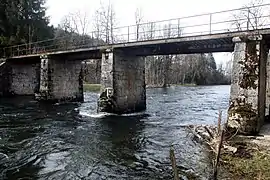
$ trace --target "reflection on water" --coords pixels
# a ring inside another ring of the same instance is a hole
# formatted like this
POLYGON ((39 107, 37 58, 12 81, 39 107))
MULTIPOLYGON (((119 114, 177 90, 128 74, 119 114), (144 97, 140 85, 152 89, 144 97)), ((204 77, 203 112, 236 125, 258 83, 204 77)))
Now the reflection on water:
POLYGON ((183 125, 192 124, 216 124, 218 109, 223 110, 225 115, 229 97, 229 86, 208 86, 204 87, 173 87, 165 89, 147 89, 147 111, 143 113, 119 116, 97 115, 96 109, 98 93, 85 93, 85 103, 74 103, 58 105, 43 104, 35 101, 28 97, 5 99, 0 99, 0 179, 118 179, 171 179, 171 171, 169 159, 169 149, 171 144, 178 144, 176 152, 178 164, 183 178, 188 173, 195 173, 202 179, 208 175, 210 168, 202 147, 192 141, 183 125))

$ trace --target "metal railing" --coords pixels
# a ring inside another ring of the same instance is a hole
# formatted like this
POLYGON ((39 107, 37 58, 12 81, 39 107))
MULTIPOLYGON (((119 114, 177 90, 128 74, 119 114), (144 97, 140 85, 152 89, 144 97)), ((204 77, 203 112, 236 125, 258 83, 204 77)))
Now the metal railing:
POLYGON ((270 28, 270 3, 261 5, 216 12, 203 14, 172 19, 160 21, 142 23, 134 25, 114 28, 112 30, 100 31, 94 31, 82 36, 82 35, 75 34, 42 41, 6 47, 3 50, 4 57, 12 57, 17 56, 39 54, 60 51, 94 47, 105 45, 153 40, 201 35, 213 34, 231 32, 254 30, 261 29, 270 28))

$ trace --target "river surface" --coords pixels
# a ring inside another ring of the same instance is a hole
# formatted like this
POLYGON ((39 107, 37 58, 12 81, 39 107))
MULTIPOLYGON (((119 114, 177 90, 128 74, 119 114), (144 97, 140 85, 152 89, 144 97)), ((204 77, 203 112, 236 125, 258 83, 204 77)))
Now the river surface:
POLYGON ((211 167, 203 147, 193 141, 185 126, 199 124, 217 124, 218 110, 222 110, 225 116, 228 105, 230 86, 215 86, 185 87, 177 86, 164 89, 147 89, 147 110, 143 113, 119 116, 96 114, 98 93, 85 93, 85 103, 55 104, 42 104, 37 102, 30 97, 19 97, 0 100, 0 179, 26 180, 31 179, 53 179, 57 180, 66 179, 70 180, 83 179, 99 180, 112 179, 122 180, 126 179, 139 180, 172 179, 169 152, 170 146, 174 144, 177 161, 182 179, 187 179, 188 175, 196 175, 196 179, 206 179, 211 171, 211 167))

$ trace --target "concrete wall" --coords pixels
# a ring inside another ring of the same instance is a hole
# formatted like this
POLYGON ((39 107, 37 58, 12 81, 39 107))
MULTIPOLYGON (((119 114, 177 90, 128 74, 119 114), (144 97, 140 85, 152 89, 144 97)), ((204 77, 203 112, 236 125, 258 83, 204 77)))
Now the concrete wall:
POLYGON ((6 96, 10 94, 9 92, 10 90, 10 75, 11 71, 9 66, 5 62, 1 62, 0 65, 0 96, 6 96))
POLYGON ((103 111, 124 114, 122 113, 127 113, 138 112, 146 109, 146 100, 145 77, 145 63, 144 58, 130 55, 126 54, 119 50, 113 50, 115 51, 103 55, 102 62, 102 72, 101 76, 102 92, 99 101, 99 111, 103 111), (105 88, 113 88, 113 96, 106 99, 106 94, 104 91, 105 88), (103 102, 108 102, 107 104, 103 102))
POLYGON ((116 96, 116 100, 118 107, 120 111, 124 110, 127 112, 137 112, 146 109, 146 101, 145 78, 145 63, 144 58, 140 57, 132 56, 127 55, 121 52, 114 52, 114 60, 115 66, 113 79, 114 83, 114 87, 115 91, 114 92, 116 96))
POLYGON ((35 63, 28 64, 28 63, 23 64, 23 63, 18 64, 14 63, 9 63, 9 65, 11 68, 11 76, 10 81, 11 79, 10 86, 10 92, 15 95, 34 95, 37 91, 38 93, 39 85, 39 79, 40 67, 40 63, 37 62, 35 63))
POLYGON ((267 76, 265 77, 267 78, 266 81, 267 81, 266 84, 266 113, 267 117, 269 115, 270 105, 270 54, 268 54, 267 62, 266 71, 267 76))
POLYGON ((230 99, 230 104, 228 114, 228 127, 236 130, 241 133, 246 134, 251 134, 259 132, 260 127, 264 119, 265 111, 265 103, 264 103, 266 96, 265 97, 266 69, 266 52, 263 48, 263 41, 249 40, 244 40, 240 38, 235 38, 235 49, 233 62, 232 79, 230 99))
POLYGON ((78 100, 82 100, 83 98, 82 87, 81 66, 81 61, 68 61, 60 59, 55 59, 50 62, 51 75, 52 87, 52 91, 51 91, 53 99, 65 99, 78 100))
POLYGON ((41 63, 41 71, 40 75, 41 79, 40 86, 40 93, 36 98, 42 100, 61 101, 83 101, 83 93, 82 76, 82 72, 81 61, 72 60, 68 60, 52 57, 42 57, 41 63))

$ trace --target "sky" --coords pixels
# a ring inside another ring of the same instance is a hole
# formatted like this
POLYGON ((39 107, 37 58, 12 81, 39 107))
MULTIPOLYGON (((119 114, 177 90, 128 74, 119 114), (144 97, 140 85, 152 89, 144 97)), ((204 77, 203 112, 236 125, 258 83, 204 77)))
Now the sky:
MULTIPOLYGON (((95 12, 100 6, 100 2, 108 3, 110 1, 113 5, 116 15, 117 22, 117 26, 131 25, 135 24, 135 12, 137 8, 140 8, 142 11, 144 21, 153 21, 162 20, 206 13, 214 12, 231 9, 239 8, 248 3, 248 0, 47 0, 46 6, 47 8, 47 14, 50 18, 51 24, 56 26, 60 23, 64 16, 70 13, 78 11, 85 12, 89 16, 90 22, 93 17, 95 12)), ((215 54, 215 58, 218 64, 221 61, 225 61, 231 58, 231 54, 225 53, 219 53, 215 54)), ((270 0, 265 0, 264 3, 270 3, 270 0)))

